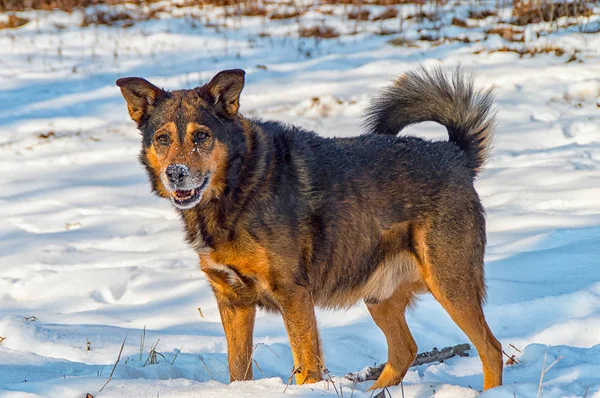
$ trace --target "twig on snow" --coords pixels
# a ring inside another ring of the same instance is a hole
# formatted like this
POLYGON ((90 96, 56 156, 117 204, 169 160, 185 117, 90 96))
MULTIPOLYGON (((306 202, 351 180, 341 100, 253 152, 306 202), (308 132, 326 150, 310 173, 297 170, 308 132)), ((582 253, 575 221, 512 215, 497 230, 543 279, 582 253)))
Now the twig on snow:
POLYGON ((213 375, 209 368, 205 362, 201 354, 199 357, 201 362, 202 362, 204 366, 209 374, 211 378, 211 380, 215 380, 213 375))
MULTIPOLYGON (((465 343, 454 346, 446 347, 441 350, 435 348, 431 351, 425 352, 418 354, 411 366, 417 366, 434 362, 440 362, 458 355, 459 356, 469 356, 468 351, 471 349, 470 345, 465 343)), ((368 367, 358 372, 347 374, 345 377, 350 380, 358 382, 362 382, 372 380, 376 380, 381 374, 386 364, 386 362, 376 367, 368 367)))
POLYGON ((116 361, 112 369, 108 379, 106 382, 99 391, 100 393, 112 379, 114 372, 120 360, 123 350, 127 335, 126 335, 123 341, 116 361))
POLYGON ((543 388, 543 380, 546 372, 550 370, 557 362, 563 358, 562 356, 558 357, 553 363, 546 368, 545 366, 547 357, 547 353, 546 351, 544 358, 543 366, 540 378, 537 395, 536 397, 539 398, 542 396, 543 388))

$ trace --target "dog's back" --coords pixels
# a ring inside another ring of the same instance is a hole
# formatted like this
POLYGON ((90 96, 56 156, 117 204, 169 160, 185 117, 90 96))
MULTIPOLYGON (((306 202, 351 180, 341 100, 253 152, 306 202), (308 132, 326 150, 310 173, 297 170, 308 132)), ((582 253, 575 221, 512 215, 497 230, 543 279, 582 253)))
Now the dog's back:
MULTIPOLYGON (((433 225, 448 232, 440 242, 430 242, 437 247, 442 247, 455 236, 463 240, 459 246, 467 246, 473 259, 468 270, 458 269, 451 263, 443 272, 475 275, 473 287, 480 302, 485 296, 482 270, 485 239, 483 210, 473 186, 473 178, 480 169, 487 155, 494 124, 491 93, 474 91, 471 81, 465 81, 457 70, 451 82, 439 71, 432 73, 424 71, 405 75, 373 101, 365 124, 372 133, 350 138, 324 138, 298 128, 274 122, 256 122, 268 133, 277 153, 285 153, 288 157, 287 168, 279 166, 277 173, 289 176, 303 175, 304 178, 280 179, 277 186, 280 192, 294 191, 294 225, 301 225, 307 236, 297 242, 305 246, 306 267, 316 304, 328 307, 350 306, 361 298, 374 302, 387 299, 401 283, 421 283, 416 248, 423 244, 417 236, 433 225), (426 120, 438 121, 448 128, 451 140, 433 142, 415 137, 394 135, 405 126, 426 120), (389 247, 382 246, 382 238, 390 233, 398 239, 389 247)), ((451 243, 445 250, 452 251, 458 246, 451 243)))
MULTIPOLYGON (((355 138, 327 139, 299 129, 270 122, 261 125, 277 143, 279 153, 285 153, 291 168, 282 171, 288 176, 303 175, 292 184, 300 188, 295 191, 293 224, 298 227, 296 243, 302 247, 302 272, 316 304, 327 307, 341 307, 351 305, 362 298, 386 336, 390 352, 388 363, 372 389, 399 383, 416 355, 416 347, 404 320, 404 311, 418 293, 430 291, 471 339, 480 353, 484 370, 484 389, 501 384, 502 374, 501 346, 487 326, 481 306, 485 298, 485 287, 483 263, 486 239, 484 211, 473 185, 474 179, 488 156, 495 123, 491 91, 475 91, 471 80, 464 77, 458 69, 450 79, 440 70, 429 72, 423 69, 403 76, 374 100, 366 118, 367 134, 355 138), (424 121, 434 121, 446 126, 450 141, 436 142, 396 134, 406 126, 424 121)), ((286 191, 286 179, 279 179, 282 191, 286 191)))

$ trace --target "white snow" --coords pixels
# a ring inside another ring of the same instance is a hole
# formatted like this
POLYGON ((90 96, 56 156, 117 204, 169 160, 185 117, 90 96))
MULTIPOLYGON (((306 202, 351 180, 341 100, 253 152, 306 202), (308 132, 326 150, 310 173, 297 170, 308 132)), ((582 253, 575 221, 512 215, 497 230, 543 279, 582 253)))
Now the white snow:
MULTIPOLYGON (((552 43, 577 52, 578 61, 566 63, 572 53, 527 55, 491 51, 506 44, 498 35, 473 43, 451 42, 438 45, 420 41, 414 48, 387 45, 388 38, 362 32, 331 40, 297 39, 295 25, 282 21, 266 26, 261 18, 230 19, 214 16, 216 22, 237 25, 216 30, 191 21, 184 7, 180 17, 141 22, 127 28, 99 26, 79 27, 80 12, 25 12, 32 22, 18 29, 0 31, 0 336, 7 338, 0 343, 0 398, 33 397, 164 397, 264 397, 336 395, 341 387, 345 396, 368 397, 369 382, 355 386, 342 375, 386 360, 386 342, 362 303, 342 312, 317 312, 327 365, 335 383, 286 387, 293 362, 285 330, 279 316, 260 313, 256 325, 255 381, 228 384, 225 342, 215 301, 191 249, 184 245, 180 222, 168 202, 151 196, 146 174, 136 160, 141 141, 114 81, 122 76, 141 76, 170 90, 204 83, 219 69, 242 67, 249 73, 240 108, 244 114, 294 123, 326 135, 348 136, 360 133, 360 115, 369 98, 396 75, 419 65, 461 66, 477 74, 478 85, 496 85, 499 121, 493 156, 476 184, 487 211, 489 241, 486 260, 488 286, 487 319, 508 354, 517 356, 519 364, 505 367, 504 386, 479 395, 483 397, 536 397, 541 370, 562 357, 544 376, 543 397, 600 397, 600 33, 582 35, 574 26, 540 38, 531 30, 524 46, 552 43), (158 364, 144 366, 150 347, 158 341, 158 364), (124 352, 106 389, 99 391, 108 378, 125 338, 124 352), (145 326, 147 331, 140 361, 140 337, 145 326)), ((403 386, 405 397, 475 397, 483 387, 480 359, 474 355, 410 369, 403 386)), ((435 300, 426 295, 407 319, 421 352, 468 341, 435 300)), ((448 139, 441 127, 427 123, 405 131, 434 139, 448 139)), ((450 26, 448 32, 482 38, 481 29, 465 30, 450 26)), ((344 32, 338 7, 328 23, 344 32)), ((317 24, 324 16, 312 11, 305 18, 317 24)), ((402 386, 389 389, 393 397, 402 396, 402 386)), ((418 38, 414 25, 404 36, 418 38)), ((397 20, 381 24, 396 28, 397 20)), ((425 22, 418 28, 434 29, 425 22)))

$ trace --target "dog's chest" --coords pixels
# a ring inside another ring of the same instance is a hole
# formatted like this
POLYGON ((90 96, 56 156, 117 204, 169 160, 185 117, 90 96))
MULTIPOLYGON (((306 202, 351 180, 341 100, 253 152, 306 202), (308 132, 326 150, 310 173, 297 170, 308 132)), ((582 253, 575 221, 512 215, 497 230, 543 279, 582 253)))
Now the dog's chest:
POLYGON ((201 233, 197 230, 194 234, 190 234, 188 241, 193 250, 199 255, 201 255, 210 251, 210 247, 209 247, 201 233))
POLYGON ((269 266, 265 250, 256 244, 240 246, 234 243, 228 243, 219 245, 212 249, 206 248, 204 252, 200 254, 201 266, 202 270, 208 273, 217 272, 226 276, 225 280, 230 287, 234 289, 243 286, 248 288, 250 284, 255 289, 266 292, 270 290, 270 284, 268 279, 269 271, 268 273, 269 266))

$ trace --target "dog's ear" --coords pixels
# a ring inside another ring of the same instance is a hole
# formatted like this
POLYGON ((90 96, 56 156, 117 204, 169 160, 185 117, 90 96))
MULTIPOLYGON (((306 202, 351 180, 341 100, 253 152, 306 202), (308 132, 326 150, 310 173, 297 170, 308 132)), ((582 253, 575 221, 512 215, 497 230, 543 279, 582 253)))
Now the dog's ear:
POLYGON ((238 69, 220 71, 210 82, 200 89, 200 94, 213 105, 214 105, 217 111, 230 117, 235 117, 239 109, 239 101, 240 95, 245 83, 245 71, 238 69))
POLYGON ((160 100, 167 92, 155 86, 143 78, 135 77, 127 77, 116 80, 116 84, 120 87, 123 96, 127 103, 128 110, 131 118, 140 126, 147 118, 160 100))

